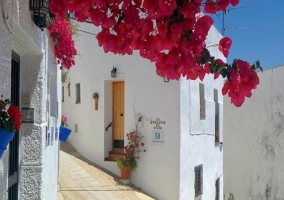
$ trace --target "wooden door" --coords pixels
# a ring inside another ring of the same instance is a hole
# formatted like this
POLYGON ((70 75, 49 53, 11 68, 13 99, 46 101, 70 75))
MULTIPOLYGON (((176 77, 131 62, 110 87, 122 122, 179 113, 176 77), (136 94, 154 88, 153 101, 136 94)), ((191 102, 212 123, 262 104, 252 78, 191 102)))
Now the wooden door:
POLYGON ((124 145, 124 82, 114 82, 113 85, 113 141, 114 139, 113 144, 114 148, 122 148, 124 145))

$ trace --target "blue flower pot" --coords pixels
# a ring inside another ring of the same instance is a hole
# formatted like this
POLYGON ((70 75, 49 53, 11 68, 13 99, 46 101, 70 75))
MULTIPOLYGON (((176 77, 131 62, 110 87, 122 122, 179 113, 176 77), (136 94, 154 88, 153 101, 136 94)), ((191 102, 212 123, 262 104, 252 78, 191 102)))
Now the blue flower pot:
POLYGON ((67 127, 61 126, 60 125, 59 136, 59 140, 63 142, 66 142, 72 130, 68 129, 67 127))
POLYGON ((9 143, 13 138, 15 133, 13 132, 9 132, 1 128, 0 129, 0 158, 1 158, 9 143))

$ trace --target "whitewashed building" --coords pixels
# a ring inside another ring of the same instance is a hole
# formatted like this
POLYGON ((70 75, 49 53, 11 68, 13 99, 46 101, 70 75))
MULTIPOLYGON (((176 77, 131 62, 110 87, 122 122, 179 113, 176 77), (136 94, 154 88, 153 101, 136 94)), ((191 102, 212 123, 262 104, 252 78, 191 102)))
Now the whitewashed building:
POLYGON ((269 69, 266 69, 263 73, 259 72, 260 83, 257 89, 253 91, 252 97, 245 100, 244 104, 239 109, 230 104, 230 100, 225 97, 224 108, 224 192, 226 200, 240 199, 257 200, 283 199, 284 193, 283 187, 284 183, 284 175, 283 171, 284 165, 284 159, 283 155, 284 149, 284 92, 283 87, 284 65, 269 69))
POLYGON ((11 99, 12 103, 18 105, 22 113, 22 126, 20 132, 16 133, 13 141, 0 159, 0 199, 3 200, 9 199, 14 200, 18 199, 39 200, 43 199, 48 200, 56 200, 57 190, 58 160, 58 134, 56 134, 56 126, 61 121, 54 118, 61 114, 61 99, 61 94, 57 94, 57 89, 61 84, 60 74, 55 61, 53 50, 53 45, 48 36, 47 30, 41 31, 34 23, 32 19, 32 14, 29 8, 29 0, 0 0, 0 94, 7 98, 11 99))
MULTIPOLYGON (((131 182, 155 198, 161 200, 194 199, 213 200, 218 195, 218 200, 223 200, 223 161, 222 140, 223 108, 223 97, 220 90, 223 84, 223 79, 213 80, 213 76, 207 76, 203 82, 198 81, 188 81, 183 78, 179 81, 167 81, 156 75, 154 64, 140 57, 136 51, 133 56, 121 56, 110 53, 105 54, 102 48, 98 47, 95 37, 92 33, 97 33, 96 29, 93 25, 85 23, 79 28, 85 32, 80 32, 81 36, 77 38, 76 45, 79 55, 76 60, 76 65, 69 72, 69 81, 62 87, 62 113, 67 116, 69 125, 72 130, 69 140, 78 151, 88 159, 119 176, 120 174, 115 162, 109 160, 112 156, 113 148, 122 147, 126 142, 126 134, 134 130, 134 109, 137 116, 141 117, 138 125, 140 133, 145 136, 144 141, 147 152, 142 154, 136 171, 131 173, 131 182), (99 95, 98 110, 95 111, 93 95, 96 91, 99 95), (118 70, 115 78, 111 78, 111 71, 114 67, 118 70), (215 140, 215 130, 219 133, 215 140), (155 138, 155 133, 161 136, 155 138), (200 110, 205 112, 200 114, 200 110)), ((212 28, 208 37, 209 44, 218 44, 221 36, 216 29, 212 28)), ((224 59, 215 46, 209 49, 214 56, 224 59)))

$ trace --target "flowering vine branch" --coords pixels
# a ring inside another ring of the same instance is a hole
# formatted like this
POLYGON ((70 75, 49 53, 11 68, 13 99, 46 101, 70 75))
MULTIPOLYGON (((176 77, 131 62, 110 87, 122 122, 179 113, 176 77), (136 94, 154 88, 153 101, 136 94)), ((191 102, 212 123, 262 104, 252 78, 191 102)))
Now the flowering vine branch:
MULTIPOLYGON (((124 55, 126 54, 131 55, 134 50, 138 50, 141 57, 145 58, 155 63, 156 69, 156 73, 160 76, 177 80, 182 76, 192 80, 198 79, 203 80, 204 76, 209 73, 214 74, 215 79, 220 74, 227 79, 222 91, 230 97, 233 104, 237 106, 241 106, 245 98, 251 96, 251 90, 256 88, 259 83, 259 80, 255 69, 262 69, 258 61, 253 65, 239 59, 234 61, 231 65, 210 55, 205 43, 209 30, 214 21, 211 17, 206 15, 201 16, 201 7, 204 6, 204 11, 208 13, 215 13, 219 11, 226 11, 229 5, 236 6, 240 0, 206 0, 204 3, 203 0, 70 0, 50 0, 50 11, 56 15, 57 20, 61 20, 65 18, 67 12, 75 13, 76 20, 80 22, 90 21, 96 26, 100 26, 101 30, 96 36, 99 46, 103 47, 104 51, 124 55)), ((221 39, 218 46, 224 57, 228 56, 232 41, 230 38, 226 37, 221 39)), ((66 66, 70 67, 69 61, 66 66)))
POLYGON ((74 60, 77 53, 77 50, 75 49, 75 45, 74 41, 72 37, 72 31, 70 28, 70 21, 66 19, 60 19, 54 18, 56 19, 51 20, 51 24, 47 27, 50 33, 50 37, 53 39, 54 43, 54 48, 55 56, 57 59, 57 63, 60 64, 60 69, 62 70, 63 68, 70 69, 74 64, 75 66, 75 62, 74 60))

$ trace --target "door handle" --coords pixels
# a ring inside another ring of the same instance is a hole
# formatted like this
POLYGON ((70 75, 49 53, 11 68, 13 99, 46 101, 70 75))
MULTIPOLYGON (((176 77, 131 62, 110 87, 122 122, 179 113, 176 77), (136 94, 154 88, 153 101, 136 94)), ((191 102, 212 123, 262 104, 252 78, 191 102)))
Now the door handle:
POLYGON ((123 116, 123 113, 121 113, 120 116, 123 116))

